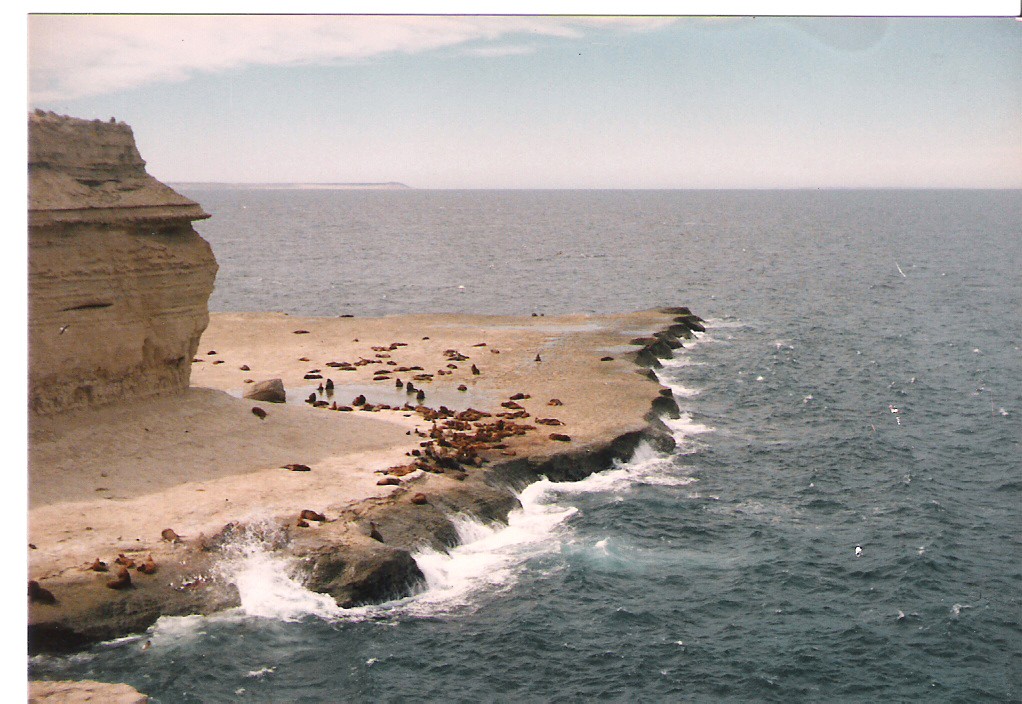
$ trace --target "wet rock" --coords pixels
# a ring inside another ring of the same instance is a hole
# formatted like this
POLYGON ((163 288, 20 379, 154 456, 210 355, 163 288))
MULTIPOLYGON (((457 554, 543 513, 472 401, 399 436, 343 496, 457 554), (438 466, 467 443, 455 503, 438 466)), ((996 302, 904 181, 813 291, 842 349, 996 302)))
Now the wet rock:
POLYGON ((286 402, 286 394, 281 378, 276 378, 254 383, 244 394, 244 398, 251 400, 261 401, 273 403, 282 403, 286 402))

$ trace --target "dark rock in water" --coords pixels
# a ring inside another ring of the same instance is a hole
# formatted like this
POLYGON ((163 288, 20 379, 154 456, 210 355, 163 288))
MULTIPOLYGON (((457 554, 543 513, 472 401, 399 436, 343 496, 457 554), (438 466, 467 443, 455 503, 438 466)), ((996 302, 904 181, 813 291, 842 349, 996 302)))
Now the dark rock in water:
POLYGON ((653 412, 659 415, 665 415, 671 418, 676 419, 680 417, 680 410, 677 403, 672 394, 671 396, 660 395, 652 401, 652 406, 653 412))
POLYGON ((666 331, 677 338, 693 339, 692 331, 687 325, 680 323, 675 323, 667 327, 666 331))
POLYGON ((637 354, 636 352, 635 362, 638 366, 645 367, 649 367, 655 369, 663 366, 657 357, 657 355, 652 352, 649 347, 643 347, 637 354))
POLYGON ((282 380, 278 378, 276 378, 256 383, 247 390, 244 394, 244 398, 252 400, 276 403, 282 403, 286 402, 286 395, 282 380))
POLYGON ((312 533, 303 533, 295 551, 311 569, 304 586, 314 591, 329 594, 341 607, 348 608, 362 604, 375 603, 406 596, 414 585, 423 581, 424 577, 408 550, 393 547, 362 537, 359 542, 329 542, 312 533))
POLYGON ((669 315, 690 316, 692 314, 689 308, 684 306, 676 306, 674 307, 666 307, 659 309, 659 312, 669 315))
POLYGON ((702 325, 705 321, 697 316, 693 315, 681 316, 674 318, 675 322, 685 326, 692 330, 704 332, 706 328, 702 325))
POLYGON ((654 335, 659 341, 668 346, 671 350, 682 348, 683 346, 680 340, 673 334, 667 331, 661 331, 654 334, 654 335))

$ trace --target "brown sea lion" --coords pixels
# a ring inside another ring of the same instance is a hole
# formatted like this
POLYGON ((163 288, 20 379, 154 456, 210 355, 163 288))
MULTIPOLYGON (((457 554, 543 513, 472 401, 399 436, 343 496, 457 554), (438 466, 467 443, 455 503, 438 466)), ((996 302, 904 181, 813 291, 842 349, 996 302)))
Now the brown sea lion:
POLYGON ((29 600, 35 603, 48 604, 55 604, 57 600, 53 593, 40 585, 38 581, 32 580, 28 580, 28 596, 29 600))
POLYGON ((378 530, 376 524, 370 520, 370 531, 369 536, 373 539, 380 542, 385 542, 382 536, 378 530))
POLYGON ((305 472, 312 471, 310 467, 306 465, 297 463, 290 463, 292 464, 287 464, 282 467, 291 471, 301 472, 305 472))
POLYGON ((161 532, 161 536, 163 540, 168 542, 177 543, 181 542, 181 538, 173 529, 167 528, 161 532))
POLYGON ((552 440, 563 442, 570 442, 571 440, 570 436, 563 434, 555 433, 551 433, 548 437, 552 440))
POLYGON ((411 503, 418 505, 422 505, 427 504, 428 500, 425 494, 421 493, 416 493, 410 498, 411 503))
POLYGON ((254 415, 260 419, 265 419, 268 415, 266 411, 259 407, 254 407, 250 410, 254 415))
POLYGON ((123 566, 119 568, 116 578, 105 583, 107 587, 112 589, 119 590, 130 588, 132 585, 131 577, 126 566, 123 566))
POLYGON ((108 571, 107 565, 98 558, 90 565, 88 569, 94 571, 100 572, 104 572, 108 571))
POLYGON ((309 509, 302 510, 300 515, 300 519, 305 520, 310 520, 320 522, 325 522, 326 518, 323 514, 309 509))
POLYGON ((144 574, 154 574, 157 570, 157 565, 153 559, 151 553, 147 558, 145 562, 136 566, 137 571, 144 574))

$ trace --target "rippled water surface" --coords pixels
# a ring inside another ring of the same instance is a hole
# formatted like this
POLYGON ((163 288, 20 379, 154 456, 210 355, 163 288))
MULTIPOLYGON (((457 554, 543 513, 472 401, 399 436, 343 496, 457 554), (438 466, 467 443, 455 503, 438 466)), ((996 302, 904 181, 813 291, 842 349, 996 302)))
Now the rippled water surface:
POLYGON ((220 261, 213 310, 282 310, 297 314, 355 316, 438 311, 497 313, 616 312, 685 304, 708 320, 708 332, 659 372, 685 413, 671 424, 679 448, 668 456, 641 447, 631 461, 575 484, 537 483, 526 490, 508 529, 461 521, 462 546, 450 553, 417 556, 430 581, 422 593, 399 602, 350 610, 331 608, 287 578, 290 566, 254 548, 234 570, 251 595, 242 609, 210 618, 163 619, 151 632, 65 658, 35 657, 34 676, 128 681, 160 702, 295 701, 833 701, 1008 702, 1022 699, 1022 200, 1017 192, 429 192, 189 191, 215 217, 198 225, 220 261))

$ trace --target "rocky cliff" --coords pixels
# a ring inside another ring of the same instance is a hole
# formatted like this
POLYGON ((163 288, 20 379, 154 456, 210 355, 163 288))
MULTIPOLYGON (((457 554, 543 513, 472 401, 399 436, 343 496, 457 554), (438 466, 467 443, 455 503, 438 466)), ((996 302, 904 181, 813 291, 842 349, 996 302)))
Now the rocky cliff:
POLYGON ((193 230, 191 222, 209 217, 200 206, 148 175, 129 126, 118 122, 89 121, 37 111, 29 116, 28 170, 29 406, 32 413, 47 414, 109 403, 125 397, 139 397, 178 391, 188 387, 191 362, 208 321, 207 303, 218 267, 209 245, 193 230))

